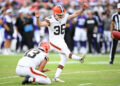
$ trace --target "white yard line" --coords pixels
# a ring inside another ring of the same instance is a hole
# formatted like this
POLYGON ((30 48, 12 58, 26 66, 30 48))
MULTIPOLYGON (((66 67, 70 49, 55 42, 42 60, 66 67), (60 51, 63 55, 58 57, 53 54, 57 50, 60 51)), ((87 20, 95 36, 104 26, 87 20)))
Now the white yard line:
MULTIPOLYGON (((104 72, 113 71, 117 72, 118 71, 119 73, 120 70, 99 70, 101 71, 97 70, 99 71, 81 71, 73 72, 63 73, 61 74, 69 75, 67 74, 72 74, 85 73, 93 73, 96 72, 94 73, 99 72, 104 72)), ((48 73, 48 75, 49 75, 49 74, 48 73)))
MULTIPOLYGON (((59 64, 60 61, 51 61, 49 62, 47 63, 49 64, 59 64)), ((67 64, 79 63, 81 62, 75 61, 68 61, 67 64)))
POLYGON ((9 77, 4 77, 0 78, 0 80, 7 79, 16 78, 20 76, 7 76, 9 77))
MULTIPOLYGON (((109 64, 109 62, 107 61, 100 61, 96 62, 88 62, 86 63, 85 61, 85 64, 109 64)), ((68 61, 67 64, 79 64, 81 62, 77 61, 68 61)), ((48 62, 48 64, 58 64, 60 62, 58 61, 52 61, 48 62)), ((120 63, 118 61, 115 63, 120 63)))
MULTIPOLYGON (((119 72, 120 70, 113 69, 111 70, 104 70, 92 71, 79 71, 73 72, 61 73, 65 75, 72 74, 85 73, 91 73, 98 72, 102 72, 106 71, 104 72, 111 71, 119 72)), ((16 75, 17 76, 12 76, 4 77, 0 77, 0 80, 7 79, 16 78, 20 77, 16 75)), ((54 75, 54 73, 52 74, 46 74, 49 75, 54 75)))
POLYGON ((12 83, 14 82, 4 82, 0 83, 0 85, 5 84, 12 83))
POLYGON ((83 84, 79 84, 78 86, 89 85, 93 83, 81 83, 83 84))
MULTIPOLYGON (((84 62, 83 64, 89 64, 93 65, 96 64, 100 65, 104 64, 109 65, 109 62, 107 61, 99 61, 97 62, 84 62)), ((69 61, 65 64, 81 64, 79 61, 69 61)), ((60 61, 50 61, 46 64, 59 64, 60 61)), ((6 65, 2 65, 2 67, 8 68, 10 66, 6 65)), ((118 62, 117 60, 115 63, 120 64, 119 60, 118 62)), ((1 67, 1 66, 0 65, 0 67, 1 67)))
MULTIPOLYGON (((96 62, 84 62, 83 64, 92 64, 90 65, 94 64, 92 65, 96 64, 100 64, 98 65, 104 64, 109 65, 109 62, 107 61, 100 61, 96 62)), ((79 61, 69 61, 65 64, 81 64, 79 61)), ((46 64, 59 64, 60 61, 51 61, 46 64)), ((2 65, 2 67, 8 68, 10 66, 6 65, 2 65)), ((119 60, 118 62, 117 60, 115 63, 120 64, 119 60)))

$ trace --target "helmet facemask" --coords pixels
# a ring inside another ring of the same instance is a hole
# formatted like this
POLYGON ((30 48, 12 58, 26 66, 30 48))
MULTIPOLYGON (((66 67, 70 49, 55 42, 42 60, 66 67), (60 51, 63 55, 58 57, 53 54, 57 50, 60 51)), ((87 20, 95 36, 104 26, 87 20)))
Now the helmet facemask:
POLYGON ((55 13, 55 18, 58 20, 60 20, 64 17, 64 13, 59 14, 55 13))

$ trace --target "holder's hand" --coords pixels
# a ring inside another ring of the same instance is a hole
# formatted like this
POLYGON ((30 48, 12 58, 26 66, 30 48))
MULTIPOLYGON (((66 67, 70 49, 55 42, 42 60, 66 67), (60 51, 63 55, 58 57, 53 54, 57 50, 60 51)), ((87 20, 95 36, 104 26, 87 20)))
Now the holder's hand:
POLYGON ((47 72, 51 70, 47 68, 48 69, 45 69, 41 72, 47 72))

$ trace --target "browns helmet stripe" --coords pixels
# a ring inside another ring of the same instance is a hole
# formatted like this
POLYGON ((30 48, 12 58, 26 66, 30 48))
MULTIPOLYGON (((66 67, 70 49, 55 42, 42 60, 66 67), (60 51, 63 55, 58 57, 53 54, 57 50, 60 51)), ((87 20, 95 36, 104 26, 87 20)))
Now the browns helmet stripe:
POLYGON ((61 13, 65 12, 63 11, 63 7, 60 5, 57 5, 60 7, 61 13))

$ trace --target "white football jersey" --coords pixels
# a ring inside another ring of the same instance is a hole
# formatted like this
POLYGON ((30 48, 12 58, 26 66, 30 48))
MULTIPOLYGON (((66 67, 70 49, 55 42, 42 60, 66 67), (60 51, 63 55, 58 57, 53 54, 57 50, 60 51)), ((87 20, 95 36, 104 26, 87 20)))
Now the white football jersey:
POLYGON ((45 59, 49 60, 48 59, 47 54, 39 48, 35 48, 28 50, 24 55, 18 62, 18 65, 21 66, 27 67, 31 67, 35 68, 40 65, 41 62, 45 59))
POLYGON ((60 20, 59 21, 55 19, 56 18, 52 15, 46 18, 46 21, 47 19, 50 23, 49 27, 48 25, 49 30, 48 28, 49 32, 49 39, 50 41, 61 38, 63 39, 64 38, 65 30, 67 19, 69 15, 69 14, 66 13, 64 16, 65 17, 60 20))

